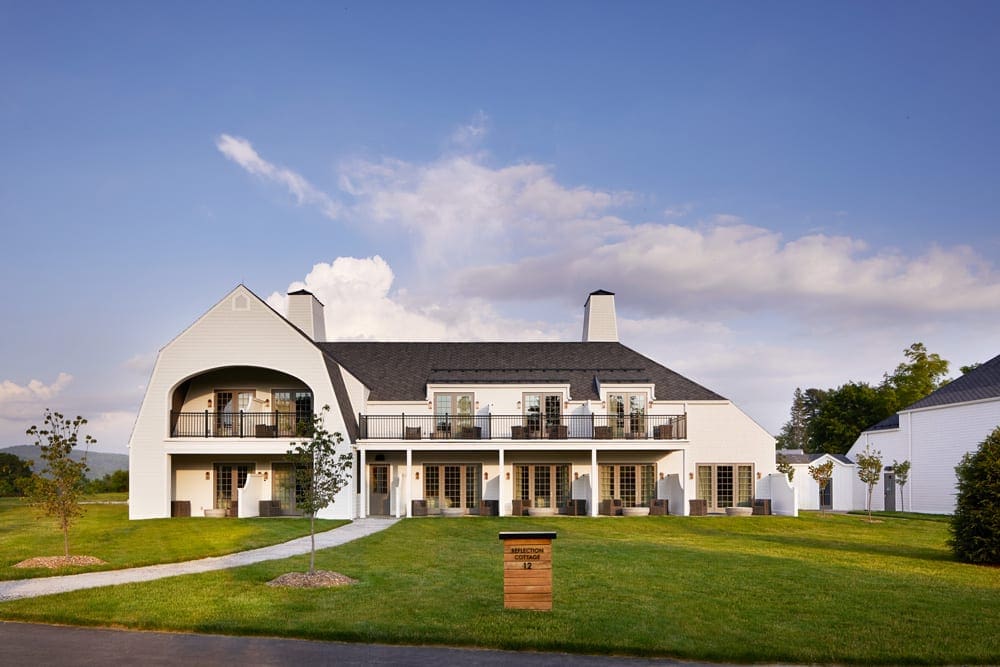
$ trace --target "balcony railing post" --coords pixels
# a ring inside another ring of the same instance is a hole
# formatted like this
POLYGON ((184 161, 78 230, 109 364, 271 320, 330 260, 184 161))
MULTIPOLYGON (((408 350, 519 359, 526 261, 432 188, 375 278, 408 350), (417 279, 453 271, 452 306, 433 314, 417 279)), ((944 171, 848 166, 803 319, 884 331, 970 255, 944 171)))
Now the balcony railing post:
POLYGON ((204 432, 206 438, 210 437, 209 434, 209 411, 206 409, 204 413, 204 432))

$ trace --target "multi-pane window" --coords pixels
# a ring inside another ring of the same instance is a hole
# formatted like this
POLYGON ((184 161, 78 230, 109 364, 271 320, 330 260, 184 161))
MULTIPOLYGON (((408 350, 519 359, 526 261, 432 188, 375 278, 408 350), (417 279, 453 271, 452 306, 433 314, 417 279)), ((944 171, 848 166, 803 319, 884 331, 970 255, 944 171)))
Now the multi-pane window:
POLYGON ((733 506, 751 506, 754 497, 753 472, 753 464, 699 464, 697 468, 697 498, 706 500, 708 508, 717 510, 733 506))
POLYGON ((548 507, 555 508, 564 506, 571 496, 569 464, 519 464, 514 466, 514 487, 515 499, 522 500, 530 500, 533 507, 548 507))
POLYGON ((601 464, 599 468, 600 491, 602 500, 621 499, 623 507, 648 506, 652 499, 656 498, 656 464, 601 464))
POLYGON ((562 394, 555 394, 530 393, 524 395, 523 403, 524 409, 525 425, 532 437, 540 437, 540 435, 548 435, 553 427, 557 427, 561 424, 562 412, 562 394))
POLYGON ((474 406, 473 393, 435 393, 434 398, 434 403, 436 431, 443 435, 459 432, 461 428, 473 426, 474 416, 474 406))
POLYGON ((230 509, 238 499, 238 489, 243 488, 249 475, 254 472, 255 466, 251 463, 216 463, 215 467, 215 495, 214 508, 219 509, 230 509))
POLYGON ((456 508, 460 507, 469 510, 477 510, 482 497, 481 479, 482 475, 482 466, 478 464, 424 464, 424 497, 430 510, 448 507, 456 508))
POLYGON ((608 416, 609 423, 616 438, 641 438, 646 437, 646 393, 609 393, 607 402, 609 411, 608 416))
POLYGON ((272 410, 278 414, 278 435, 296 435, 298 425, 311 423, 313 412, 313 400, 311 392, 307 391, 285 390, 272 390, 272 410))
POLYGON ((254 391, 246 390, 242 391, 232 390, 217 390, 215 394, 216 408, 216 436, 232 436, 239 435, 239 413, 248 411, 254 395, 254 391))

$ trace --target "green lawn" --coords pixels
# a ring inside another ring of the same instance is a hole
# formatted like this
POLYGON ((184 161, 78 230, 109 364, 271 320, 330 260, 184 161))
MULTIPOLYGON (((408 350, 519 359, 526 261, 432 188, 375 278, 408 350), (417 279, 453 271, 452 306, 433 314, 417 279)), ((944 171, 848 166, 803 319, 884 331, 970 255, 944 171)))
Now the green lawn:
MULTIPOLYGON (((58 556, 63 554, 62 535, 54 519, 39 517, 38 511, 19 498, 0 498, 0 579, 6 580, 129 567, 215 556, 283 542, 309 533, 308 519, 254 519, 234 520, 187 518, 129 521, 127 505, 106 503, 114 494, 108 496, 87 498, 94 503, 85 505, 86 513, 70 531, 70 554, 94 556, 106 561, 108 565, 72 568, 61 570, 12 568, 15 563, 35 556, 58 556)), ((318 530, 325 530, 346 523, 342 521, 317 521, 318 530)))
POLYGON ((305 569, 305 557, 206 574, 0 604, 0 617, 15 620, 305 638, 667 656, 693 660, 846 663, 1000 663, 1000 570, 956 563, 946 547, 947 523, 882 517, 875 525, 856 515, 806 515, 797 519, 777 517, 695 517, 506 519, 410 519, 369 538, 318 553, 317 566, 359 578, 357 586, 322 590, 274 589, 263 584, 281 573, 305 569), (503 610, 500 530, 554 529, 554 611, 548 613, 503 610))

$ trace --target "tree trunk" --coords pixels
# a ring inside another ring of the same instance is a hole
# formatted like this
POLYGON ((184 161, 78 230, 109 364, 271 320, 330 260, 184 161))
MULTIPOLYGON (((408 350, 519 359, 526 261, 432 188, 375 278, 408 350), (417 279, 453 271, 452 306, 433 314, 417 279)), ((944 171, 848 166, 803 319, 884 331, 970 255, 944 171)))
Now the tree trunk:
POLYGON ((70 554, 68 536, 68 524, 64 518, 62 522, 62 527, 64 539, 64 554, 67 559, 70 554))
POLYGON ((315 532, 314 528, 315 512, 310 515, 310 529, 311 547, 309 571, 310 575, 315 573, 315 532))

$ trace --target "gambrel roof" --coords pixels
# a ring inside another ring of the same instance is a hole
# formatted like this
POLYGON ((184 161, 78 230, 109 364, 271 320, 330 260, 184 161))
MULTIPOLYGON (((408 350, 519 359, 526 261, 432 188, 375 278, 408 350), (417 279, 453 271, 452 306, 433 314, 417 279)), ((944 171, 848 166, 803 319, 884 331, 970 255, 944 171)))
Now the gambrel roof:
POLYGON ((428 384, 569 384, 571 399, 599 399, 599 384, 654 384, 656 400, 690 401, 727 399, 617 342, 329 342, 317 344, 328 356, 360 380, 371 391, 369 401, 426 401, 428 384))

